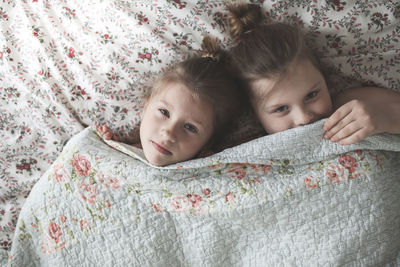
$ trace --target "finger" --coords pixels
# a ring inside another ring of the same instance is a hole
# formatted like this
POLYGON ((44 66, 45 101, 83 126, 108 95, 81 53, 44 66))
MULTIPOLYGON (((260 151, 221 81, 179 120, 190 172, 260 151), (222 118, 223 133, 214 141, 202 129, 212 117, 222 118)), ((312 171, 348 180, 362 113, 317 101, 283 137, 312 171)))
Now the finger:
POLYGON ((362 140, 368 136, 367 132, 364 128, 360 129, 360 130, 355 132, 351 135, 347 137, 340 140, 339 143, 342 145, 348 145, 353 144, 362 140))
POLYGON ((325 122, 323 128, 326 131, 328 131, 333 127, 341 120, 349 114, 352 110, 352 106, 347 103, 337 109, 325 122))
POLYGON ((101 125, 97 125, 99 126, 96 126, 96 129, 98 133, 99 133, 102 137, 104 133, 103 128, 101 125))
POLYGON ((354 121, 348 124, 334 135, 330 138, 331 141, 336 142, 345 138, 353 134, 358 131, 363 127, 354 121))
POLYGON ((329 139, 335 135, 344 128, 348 125, 352 123, 354 121, 353 117, 355 116, 351 116, 351 113, 348 113, 347 116, 346 116, 339 121, 328 131, 324 134, 324 138, 329 139))
POLYGON ((111 132, 106 132, 104 135, 104 139, 108 140, 112 139, 113 136, 111 132))
POLYGON ((112 139, 115 141, 119 141, 119 138, 117 136, 113 135, 112 139))
POLYGON ((108 127, 109 126, 104 125, 102 126, 101 126, 103 134, 104 133, 109 132, 110 131, 108 127))

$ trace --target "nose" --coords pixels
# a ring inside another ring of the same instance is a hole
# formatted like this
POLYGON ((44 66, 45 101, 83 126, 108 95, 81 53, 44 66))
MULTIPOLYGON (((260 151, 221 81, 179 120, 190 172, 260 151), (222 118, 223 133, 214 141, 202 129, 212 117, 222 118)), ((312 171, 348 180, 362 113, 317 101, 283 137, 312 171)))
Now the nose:
POLYGON ((299 108, 301 109, 298 109, 294 117, 294 123, 296 127, 299 126, 303 126, 309 124, 313 122, 313 117, 312 112, 309 111, 303 108, 299 108))
POLYGON ((176 135, 177 130, 177 126, 176 123, 165 123, 161 128, 161 135, 166 143, 167 142, 175 143, 177 139, 177 133, 176 135))

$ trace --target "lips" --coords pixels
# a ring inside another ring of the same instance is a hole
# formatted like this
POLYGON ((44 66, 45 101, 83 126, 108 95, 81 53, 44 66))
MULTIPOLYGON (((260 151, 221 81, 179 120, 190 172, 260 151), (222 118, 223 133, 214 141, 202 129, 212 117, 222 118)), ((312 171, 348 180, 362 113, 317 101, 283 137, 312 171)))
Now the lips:
POLYGON ((172 155, 172 153, 168 150, 159 144, 153 141, 151 141, 152 144, 155 149, 159 152, 165 155, 172 155))

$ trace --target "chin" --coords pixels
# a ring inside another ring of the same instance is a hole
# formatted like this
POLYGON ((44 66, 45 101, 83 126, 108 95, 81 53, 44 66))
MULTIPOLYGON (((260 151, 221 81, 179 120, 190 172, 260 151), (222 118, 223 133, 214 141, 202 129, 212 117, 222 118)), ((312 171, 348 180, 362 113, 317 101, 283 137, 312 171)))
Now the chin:
POLYGON ((152 165, 161 167, 166 165, 169 164, 169 163, 162 160, 158 157, 153 157, 155 156, 150 153, 149 153, 150 155, 147 154, 145 150, 144 153, 144 155, 148 163, 150 163, 152 165))
POLYGON ((160 167, 170 164, 171 163, 159 162, 161 161, 148 160, 149 163, 155 166, 159 166, 160 167))

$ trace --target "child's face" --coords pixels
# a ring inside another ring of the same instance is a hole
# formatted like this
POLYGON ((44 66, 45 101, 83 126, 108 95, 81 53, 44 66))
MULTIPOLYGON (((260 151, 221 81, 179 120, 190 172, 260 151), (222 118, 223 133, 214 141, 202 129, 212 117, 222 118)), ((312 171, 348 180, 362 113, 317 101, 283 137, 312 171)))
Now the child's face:
POLYGON ((153 96, 147 101, 143 111, 140 129, 140 136, 141 142, 146 159, 153 165, 162 166, 188 160, 194 157, 209 141, 213 132, 213 127, 214 113, 211 104, 201 98, 196 96, 183 85, 174 83, 166 85, 160 92, 153 96))
POLYGON ((271 134, 299 126, 309 124, 321 119, 329 116, 332 111, 332 104, 330 95, 324 78, 318 69, 316 69, 309 59, 302 59, 295 61, 290 65, 286 74, 277 78, 258 80, 252 86, 252 104, 259 119, 267 133, 271 134))

